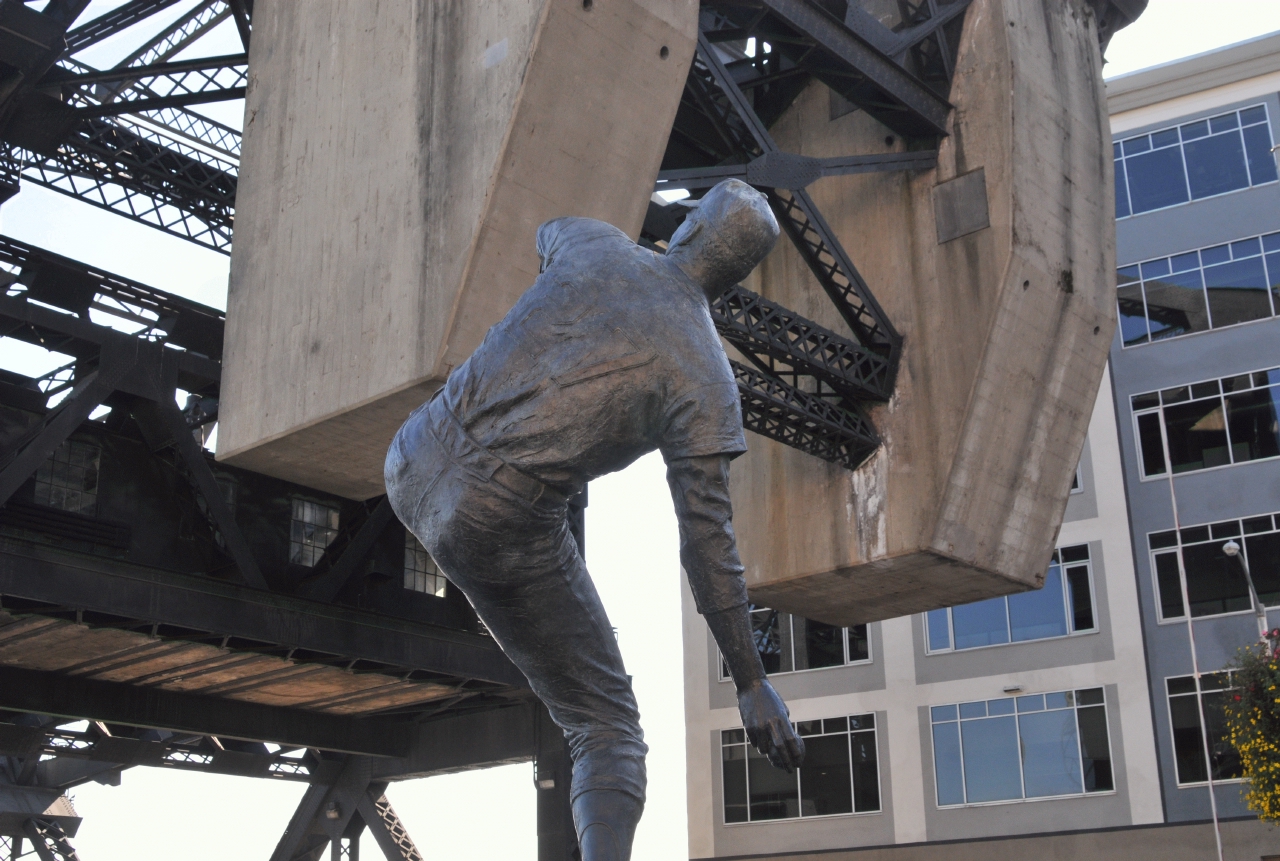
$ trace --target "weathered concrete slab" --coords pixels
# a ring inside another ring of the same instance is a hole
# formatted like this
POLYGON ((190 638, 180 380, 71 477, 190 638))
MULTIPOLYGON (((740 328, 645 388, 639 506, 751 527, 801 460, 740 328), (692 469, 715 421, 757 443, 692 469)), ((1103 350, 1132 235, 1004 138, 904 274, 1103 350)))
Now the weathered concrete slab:
MULTIPOLYGON (((1031 588, 1041 584, 1064 510, 1114 328, 1114 234, 1112 168, 1096 28, 1085 0, 975 0, 967 14, 954 83, 951 135, 941 145, 937 170, 902 176, 880 174, 824 179, 809 189, 906 342, 895 397, 872 415, 886 443, 870 461, 853 474, 757 436, 733 468, 734 516, 752 596, 760 603, 836 624, 866 622, 1031 588)), ((814 85, 772 130, 782 149, 816 157, 885 151, 887 129, 858 112, 831 121, 827 93, 814 85)), ((776 250, 748 287, 840 332, 840 321, 793 248, 776 250)))
POLYGON ((375 7, 360 0, 257 0, 227 322, 219 437, 219 459, 355 499, 381 494, 384 451, 398 426, 473 349, 537 275, 534 230, 545 219, 563 215, 593 216, 638 233, 695 46, 697 0, 484 0, 380 0, 375 7))

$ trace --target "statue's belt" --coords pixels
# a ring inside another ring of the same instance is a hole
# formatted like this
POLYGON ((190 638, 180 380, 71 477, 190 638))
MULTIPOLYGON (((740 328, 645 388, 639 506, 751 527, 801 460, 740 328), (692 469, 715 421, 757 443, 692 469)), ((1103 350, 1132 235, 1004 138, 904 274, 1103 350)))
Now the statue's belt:
POLYGON ((461 421, 439 398, 434 398, 428 405, 430 419, 426 425, 443 450, 456 465, 483 481, 495 482, 529 503, 553 506, 565 504, 567 497, 563 494, 517 468, 491 452, 468 433, 461 421))

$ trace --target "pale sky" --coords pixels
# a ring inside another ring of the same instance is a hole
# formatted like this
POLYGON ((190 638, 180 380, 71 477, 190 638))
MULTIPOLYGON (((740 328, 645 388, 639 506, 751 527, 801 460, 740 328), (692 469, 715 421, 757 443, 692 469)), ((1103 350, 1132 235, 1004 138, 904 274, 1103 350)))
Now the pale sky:
MULTIPOLYGON (((659 457, 653 454, 623 472, 592 483, 587 522, 587 560, 618 634, 629 672, 633 673, 650 752, 649 803, 637 836, 634 861, 687 858, 684 776, 683 706, 676 529, 659 457)), ((83 785, 71 793, 84 822, 75 843, 86 861, 147 861, 182 857, 188 861, 268 858, 303 789, 301 784, 137 768, 125 772, 120 788, 83 785)), ((0 208, 0 232, 149 284, 221 308, 225 303, 227 257, 25 183, 20 194, 0 208)), ((433 859, 500 859, 536 861, 534 790, 528 764, 393 785, 389 797, 426 856, 433 859)), ((1108 78, 1280 30, 1280 0, 1153 0, 1143 18, 1113 39, 1105 71, 1108 78)), ((31 373, 38 367, 31 357, 0 342, 0 366, 31 373)), ((369 859, 382 856, 368 837, 361 848, 369 859)))

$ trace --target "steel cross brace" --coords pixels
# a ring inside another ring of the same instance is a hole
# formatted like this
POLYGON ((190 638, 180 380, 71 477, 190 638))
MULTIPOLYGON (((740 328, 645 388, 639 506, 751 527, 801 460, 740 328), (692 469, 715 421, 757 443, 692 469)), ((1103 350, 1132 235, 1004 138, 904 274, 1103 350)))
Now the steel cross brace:
MULTIPOLYGON (((782 228, 792 240, 862 347, 885 357, 891 369, 896 367, 901 340, 812 200, 805 191, 774 188, 768 191, 770 204, 782 228)), ((720 60, 705 34, 700 34, 697 52, 688 79, 699 102, 731 152, 748 161, 769 153, 781 152, 720 60)))
POLYGON ((79 861, 79 857, 66 834, 58 823, 34 818, 24 822, 24 833, 31 842, 41 861, 79 861))
POLYGON ((332 861, 339 861, 344 840, 351 846, 358 845, 358 836, 367 826, 388 861, 424 861, 422 857, 385 795, 387 782, 370 780, 371 764, 367 757, 346 756, 335 779, 310 784, 269 861, 319 861, 326 847, 331 847, 332 861))

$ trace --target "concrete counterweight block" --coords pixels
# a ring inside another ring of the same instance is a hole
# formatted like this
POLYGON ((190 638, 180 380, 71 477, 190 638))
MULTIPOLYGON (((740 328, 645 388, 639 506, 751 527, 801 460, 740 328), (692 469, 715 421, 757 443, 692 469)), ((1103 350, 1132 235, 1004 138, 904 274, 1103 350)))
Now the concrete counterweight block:
POLYGON ((255 12, 221 393, 219 460, 360 500, 382 493, 382 459, 396 429, 470 353, 538 274, 534 231, 542 221, 565 214, 597 217, 638 235, 696 43, 697 0, 315 0, 257 0, 255 12))
MULTIPOLYGON (((840 626, 893 617, 1038 587, 1043 583, 1069 494, 1115 325, 1113 172, 1095 21, 1084 0, 975 0, 967 13, 950 100, 955 107, 936 170, 905 175, 875 174, 818 180, 809 191, 906 342, 892 402, 871 412, 885 445, 854 473, 754 436, 732 471, 735 523, 753 601, 840 626)), ((903 149, 886 128, 859 112, 832 120, 828 94, 815 84, 772 129, 781 149, 817 157, 903 149)), ((793 247, 775 250, 748 286, 839 332, 844 327, 793 247)))

